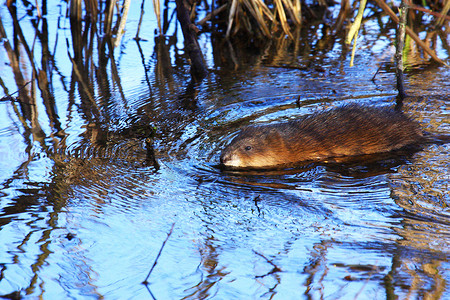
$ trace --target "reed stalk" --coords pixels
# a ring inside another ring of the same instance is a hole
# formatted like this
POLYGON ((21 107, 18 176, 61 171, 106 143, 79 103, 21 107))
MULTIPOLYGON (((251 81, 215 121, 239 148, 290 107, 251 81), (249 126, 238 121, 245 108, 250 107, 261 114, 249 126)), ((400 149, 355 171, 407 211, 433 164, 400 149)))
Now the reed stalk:
POLYGON ((138 26, 135 38, 136 40, 140 40, 140 39, 139 35, 142 22, 144 13, 144 10, 145 0, 142 0, 141 7, 140 17, 139 19, 138 26))
POLYGON ((289 36, 290 39, 293 39, 293 37, 290 31, 289 25, 288 25, 286 16, 282 1, 283 0, 275 0, 276 12, 279 17, 282 28, 285 34, 289 36))
POLYGON ((361 23, 367 0, 361 0, 360 3, 357 15, 349 31, 346 39, 346 43, 349 44, 353 41, 353 45, 350 63, 350 66, 353 66, 354 56, 355 54, 357 41, 358 33, 361 23))
POLYGON ((114 40, 114 47, 118 47, 118 46, 120 43, 122 37, 125 32, 125 27, 129 9, 130 4, 131 0, 124 0, 123 8, 116 36, 114 40))
MULTIPOLYGON (((437 62, 446 66, 449 67, 448 64, 447 64, 438 57, 435 52, 424 43, 412 29, 407 26, 405 28, 406 33, 427 53, 437 62)), ((374 0, 389 16, 394 22, 398 24, 399 23, 399 19, 389 6, 382 0, 374 0)))
POLYGON ((161 25, 161 15, 160 4, 160 0, 153 0, 153 6, 154 10, 157 20, 157 27, 158 25, 159 34, 162 34, 161 25))
POLYGON ((403 52, 405 41, 406 22, 407 10, 407 6, 404 0, 401 1, 400 9, 399 13, 400 15, 397 34, 397 39, 395 59, 396 63, 396 70, 397 88, 400 101, 403 101, 406 95, 404 89, 403 71, 404 67, 403 62, 403 52))
POLYGON ((81 21, 82 9, 81 0, 70 0, 69 10, 70 16, 70 17, 72 20, 80 22, 81 21))
POLYGON ((446 0, 445 3, 444 7, 440 14, 440 16, 436 22, 436 26, 442 26, 442 25, 446 19, 449 20, 450 18, 447 14, 449 12, 450 8, 450 1, 448 0, 446 0))

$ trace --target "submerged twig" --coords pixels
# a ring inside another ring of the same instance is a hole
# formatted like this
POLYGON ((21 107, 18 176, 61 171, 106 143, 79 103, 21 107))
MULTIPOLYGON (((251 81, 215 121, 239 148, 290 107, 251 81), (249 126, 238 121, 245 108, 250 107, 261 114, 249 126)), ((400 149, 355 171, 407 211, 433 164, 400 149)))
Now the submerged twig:
MULTIPOLYGON (((29 81, 24 84, 24 85, 14 92, 10 94, 6 95, 1 98, 0 97, 0 101, 7 101, 12 100, 16 102, 24 103, 25 104, 29 104, 22 101, 19 99, 14 98, 13 95, 20 92, 23 89, 29 84, 33 81, 29 81)), ((32 104, 30 104, 30 105, 34 105, 32 104)))
POLYGON ((261 196, 259 195, 255 197, 254 200, 253 200, 258 211, 258 215, 262 214, 261 213, 261 211, 258 205, 258 203, 261 199, 261 196))
POLYGON ((156 300, 155 296, 153 294, 150 289, 148 285, 146 285, 144 286, 148 289, 147 290, 152 298, 152 299, 156 300))
POLYGON ((380 71, 382 66, 380 65, 374 75, 371 80, 373 82, 375 82, 375 79, 377 75, 380 71))
POLYGON ((170 230, 160 249, 158 254, 157 255, 153 264, 147 276, 143 282, 142 283, 146 285, 148 284, 148 279, 150 276, 152 272, 156 265, 159 258, 166 243, 170 237, 173 231, 173 230, 175 223, 175 221, 172 225, 170 230))
POLYGON ((272 265, 273 269, 271 271, 264 275, 260 275, 254 277, 256 278, 262 278, 269 275, 283 271, 279 267, 265 256, 262 254, 254 250, 253 251, 253 252, 261 257, 266 260, 266 262, 272 265))

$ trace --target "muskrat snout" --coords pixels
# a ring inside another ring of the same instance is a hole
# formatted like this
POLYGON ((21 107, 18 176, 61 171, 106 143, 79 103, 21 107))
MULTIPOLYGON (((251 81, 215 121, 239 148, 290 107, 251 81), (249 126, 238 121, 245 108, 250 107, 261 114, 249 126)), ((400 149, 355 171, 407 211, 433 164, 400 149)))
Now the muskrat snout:
MULTIPOLYGON (((264 167, 271 158, 266 157, 267 149, 271 149, 271 145, 266 142, 266 134, 261 135, 261 131, 265 132, 265 128, 248 127, 239 133, 221 153, 220 157, 220 161, 223 166, 227 168, 244 168, 253 167, 257 168, 264 167), (260 136, 255 141, 254 135, 255 131, 260 132, 260 136)), ((270 162, 269 165, 274 163, 270 162)))
POLYGON ((228 160, 229 162, 229 158, 224 155, 226 154, 222 153, 220 157, 220 164, 225 165, 228 160))
POLYGON ((233 156, 231 152, 227 148, 223 150, 220 157, 220 161, 221 165, 230 167, 234 165, 233 162, 233 156))

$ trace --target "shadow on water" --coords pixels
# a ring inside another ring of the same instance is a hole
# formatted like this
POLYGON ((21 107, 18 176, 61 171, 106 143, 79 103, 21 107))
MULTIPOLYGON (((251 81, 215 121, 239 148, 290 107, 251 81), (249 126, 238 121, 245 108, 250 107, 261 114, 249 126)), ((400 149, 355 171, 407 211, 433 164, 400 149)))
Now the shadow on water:
MULTIPOLYGON (((322 20, 293 32, 295 39, 279 38, 251 41, 203 33, 200 37, 211 73, 199 83, 189 77, 189 63, 179 38, 179 29, 170 21, 174 7, 169 1, 164 4, 163 35, 154 37, 155 19, 144 19, 139 39, 134 39, 139 17, 131 8, 124 36, 119 28, 126 16, 115 12, 113 2, 85 8, 83 19, 63 3, 41 3, 42 19, 30 3, 19 2, 0 8, 0 84, 2 91, 0 120, 0 295, 10 298, 182 298, 186 299, 229 298, 368 298, 375 299, 415 297, 448 298, 449 201, 448 188, 449 176, 448 145, 429 145, 415 153, 398 153, 345 162, 315 163, 287 170, 234 172, 217 170, 218 154, 242 126, 287 120, 322 109, 351 102, 390 106, 394 97, 394 71, 388 58, 393 25, 371 6, 364 24, 363 52, 359 53, 359 66, 349 69, 344 34, 322 20), (149 291, 141 284, 173 223, 174 229, 149 280, 149 291)), ((427 131, 449 133, 447 91, 449 71, 428 62, 425 54, 411 50, 407 81, 412 98, 405 106, 405 112, 420 121, 427 131)), ((448 55, 447 39, 440 28, 431 33, 435 49, 448 55)))

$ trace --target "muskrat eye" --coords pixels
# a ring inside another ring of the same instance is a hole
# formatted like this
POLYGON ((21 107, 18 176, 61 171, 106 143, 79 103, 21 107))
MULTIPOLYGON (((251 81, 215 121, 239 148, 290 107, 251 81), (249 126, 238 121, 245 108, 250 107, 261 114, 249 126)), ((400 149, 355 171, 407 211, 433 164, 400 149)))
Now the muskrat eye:
POLYGON ((251 150, 253 148, 250 146, 246 146, 245 149, 247 151, 251 150))

